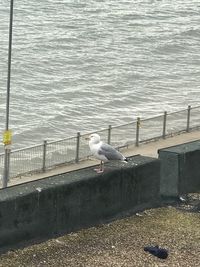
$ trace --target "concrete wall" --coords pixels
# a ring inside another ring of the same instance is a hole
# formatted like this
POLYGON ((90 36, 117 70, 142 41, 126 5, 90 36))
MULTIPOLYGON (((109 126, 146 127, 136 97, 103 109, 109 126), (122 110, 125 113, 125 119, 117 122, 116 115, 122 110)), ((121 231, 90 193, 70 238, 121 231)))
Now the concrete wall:
POLYGON ((21 241, 29 240, 33 238, 45 237, 64 232, 69 232, 110 220, 127 212, 134 212, 148 207, 152 207, 159 204, 160 172, 160 160, 141 156, 136 156, 131 158, 128 163, 109 163, 104 174, 97 174, 90 168, 80 170, 16 186, 1 190, 0 195, 0 247, 16 244, 21 241))
POLYGON ((192 192, 199 192, 200 190, 200 141, 196 141, 174 146, 167 148, 162 149, 158 151, 159 155, 159 159, 161 160, 161 195, 165 197, 177 197, 182 194, 192 192))

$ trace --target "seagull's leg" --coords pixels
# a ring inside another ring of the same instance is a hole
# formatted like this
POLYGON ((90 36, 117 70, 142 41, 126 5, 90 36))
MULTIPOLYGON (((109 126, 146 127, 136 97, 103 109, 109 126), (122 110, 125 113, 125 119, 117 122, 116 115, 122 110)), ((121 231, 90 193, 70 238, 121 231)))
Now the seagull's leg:
POLYGON ((100 163, 100 168, 98 169, 94 169, 97 173, 101 173, 104 172, 104 165, 102 160, 100 163))
POLYGON ((105 162, 101 161, 100 166, 100 172, 103 172, 104 170, 104 163, 105 162))

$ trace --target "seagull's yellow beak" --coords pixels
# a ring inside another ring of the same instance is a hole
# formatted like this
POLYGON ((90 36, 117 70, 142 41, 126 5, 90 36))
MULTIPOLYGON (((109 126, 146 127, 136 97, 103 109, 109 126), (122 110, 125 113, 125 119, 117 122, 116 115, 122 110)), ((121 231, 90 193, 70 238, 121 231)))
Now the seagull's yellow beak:
POLYGON ((91 139, 89 137, 85 137, 85 140, 89 141, 91 139))

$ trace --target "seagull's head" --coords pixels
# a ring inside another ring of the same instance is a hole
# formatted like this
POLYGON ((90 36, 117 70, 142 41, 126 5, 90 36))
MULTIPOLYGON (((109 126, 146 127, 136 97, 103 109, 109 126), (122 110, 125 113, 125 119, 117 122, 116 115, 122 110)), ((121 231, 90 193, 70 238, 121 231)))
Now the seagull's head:
POLYGON ((89 137, 89 143, 94 144, 98 144, 100 141, 100 136, 98 134, 94 133, 95 134, 91 134, 89 137))

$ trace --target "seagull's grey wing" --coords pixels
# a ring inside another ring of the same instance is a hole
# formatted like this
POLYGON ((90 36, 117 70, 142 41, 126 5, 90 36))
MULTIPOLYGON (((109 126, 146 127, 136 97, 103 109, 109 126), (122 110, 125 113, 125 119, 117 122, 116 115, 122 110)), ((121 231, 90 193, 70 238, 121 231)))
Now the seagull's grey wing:
POLYGON ((125 159, 123 155, 114 148, 111 146, 107 144, 102 144, 98 151, 98 154, 103 155, 109 160, 123 160, 125 159))

